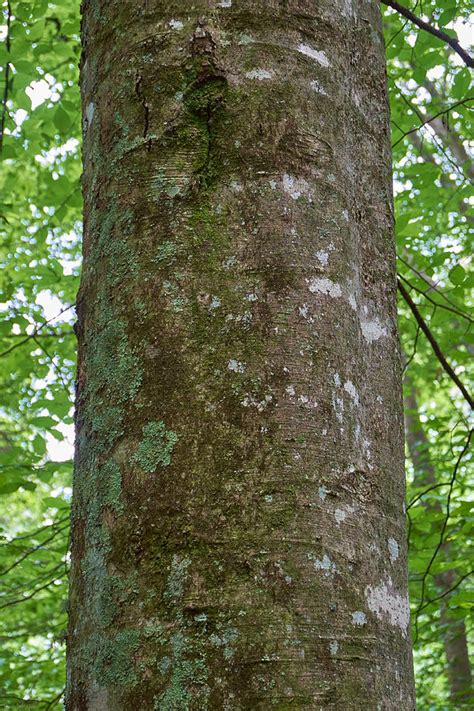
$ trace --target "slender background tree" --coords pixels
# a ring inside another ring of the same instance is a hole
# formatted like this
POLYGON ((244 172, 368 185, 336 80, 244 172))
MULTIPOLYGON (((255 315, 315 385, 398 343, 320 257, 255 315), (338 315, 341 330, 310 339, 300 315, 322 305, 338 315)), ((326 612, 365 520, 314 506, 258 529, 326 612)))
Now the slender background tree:
MULTIPOLYGON (((38 708, 60 706, 64 679, 64 645, 68 518, 71 468, 68 460, 75 342, 72 328, 79 262, 80 208, 78 145, 80 118, 77 87, 79 13, 76 3, 4 2, 3 46, 0 50, 2 101, 2 149, 0 229, 2 234, 2 321, 0 325, 2 402, 0 491, 2 495, 2 576, 0 634, 2 641, 0 679, 2 707, 15 709, 35 702, 38 708)), ((463 59, 446 43, 390 7, 384 17, 391 113, 395 180, 399 276, 443 354, 469 392, 468 364, 472 339, 470 308, 473 281, 469 273, 472 227, 467 205, 471 195, 467 137, 472 133, 470 75, 463 59)), ((468 404, 439 361, 407 302, 401 298, 399 308, 407 372, 415 386, 418 409, 436 479, 435 487, 423 485, 408 461, 411 602, 413 614, 418 708, 458 708, 460 702, 451 702, 441 611, 465 623, 468 642, 472 633, 470 571, 472 532, 472 482, 468 477, 468 404), (452 587, 441 591, 437 581, 444 570, 452 571, 452 587), (449 541, 449 561, 441 541, 449 541)), ((468 15, 469 3, 444 1, 409 4, 429 25, 459 38, 461 45, 468 49, 464 20, 468 15)))

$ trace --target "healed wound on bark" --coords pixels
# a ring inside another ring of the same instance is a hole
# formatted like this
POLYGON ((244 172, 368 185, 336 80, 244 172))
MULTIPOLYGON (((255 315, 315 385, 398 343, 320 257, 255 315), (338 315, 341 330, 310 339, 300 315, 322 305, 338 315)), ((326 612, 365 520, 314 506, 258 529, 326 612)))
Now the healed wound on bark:
POLYGON ((358 708, 413 709, 414 703, 408 624, 400 367, 396 324, 389 135, 379 3, 239 0, 140 3, 123 0, 108 3, 84 2, 82 78, 84 117, 84 266, 78 303, 79 351, 67 703, 69 709, 177 709, 358 708))

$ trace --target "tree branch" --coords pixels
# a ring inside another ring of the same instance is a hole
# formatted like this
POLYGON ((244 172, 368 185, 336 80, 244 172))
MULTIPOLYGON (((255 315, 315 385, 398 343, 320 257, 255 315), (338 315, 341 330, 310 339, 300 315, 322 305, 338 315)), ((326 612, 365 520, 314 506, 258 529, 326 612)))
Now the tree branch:
POLYGON ((382 3, 390 7, 409 20, 415 25, 431 34, 449 45, 463 60, 468 67, 474 67, 474 60, 466 50, 464 50, 457 39, 452 37, 445 32, 434 27, 416 15, 409 9, 394 0, 381 0, 382 3))
POLYGON ((464 456, 469 449, 471 438, 474 432, 474 429, 471 429, 466 442, 458 457, 449 484, 449 490, 446 505, 446 514, 444 518, 442 527, 438 543, 432 555, 422 578, 422 582, 421 601, 415 613, 415 643, 418 636, 418 617, 424 605, 424 595, 427 576, 429 575, 432 566, 444 542, 444 538, 450 515, 450 511, 451 499, 456 478, 459 467, 464 456))
POLYGON ((444 114, 446 114, 458 106, 466 104, 469 102, 474 101, 474 97, 468 97, 465 99, 461 100, 454 103, 446 109, 440 111, 431 117, 427 118, 423 121, 416 127, 404 132, 402 136, 395 141, 392 145, 392 149, 396 147, 404 138, 417 131, 424 127, 426 124, 430 124, 433 120, 444 114))
MULTIPOLYGON (((451 312, 461 318, 465 319, 470 323, 474 323, 474 319, 467 314, 455 308, 446 305, 437 301, 429 296, 427 292, 418 287, 411 283, 408 279, 398 272, 398 277, 402 280, 412 289, 423 296, 431 303, 435 306, 446 310, 451 312)), ((438 293, 436 289, 433 290, 438 293)))
POLYGON ((445 371, 457 386, 472 409, 474 409, 474 400, 469 393, 453 369, 447 361, 440 347, 411 297, 399 279, 397 281, 399 291, 412 312, 418 324, 430 343, 433 350, 440 363, 445 371))

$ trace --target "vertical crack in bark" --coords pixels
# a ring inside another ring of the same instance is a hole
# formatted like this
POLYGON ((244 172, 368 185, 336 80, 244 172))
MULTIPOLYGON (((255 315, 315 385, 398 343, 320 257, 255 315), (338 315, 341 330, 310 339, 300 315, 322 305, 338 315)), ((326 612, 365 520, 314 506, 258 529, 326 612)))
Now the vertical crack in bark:
MULTIPOLYGON (((138 75, 136 79, 135 86, 135 92, 144 110, 143 131, 142 137, 146 139, 148 133, 149 127, 149 113, 150 115, 149 105, 142 89, 142 75, 138 75)), ((151 148, 151 138, 146 146, 149 151, 151 148)))

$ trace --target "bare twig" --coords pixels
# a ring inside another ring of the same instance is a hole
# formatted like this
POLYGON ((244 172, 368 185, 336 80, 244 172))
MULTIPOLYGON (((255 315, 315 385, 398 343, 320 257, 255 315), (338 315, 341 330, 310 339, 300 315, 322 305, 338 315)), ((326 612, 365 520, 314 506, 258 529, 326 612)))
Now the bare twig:
POLYGON ((457 386, 472 409, 474 409, 474 400, 469 393, 453 369, 447 361, 440 347, 428 326, 411 297, 399 279, 398 280, 398 288, 403 297, 413 314, 418 324, 428 340, 437 358, 445 371, 457 386))
POLYGON ((62 309, 58 314, 57 314, 36 327, 32 333, 28 335, 22 340, 14 344, 1 353, 0 354, 0 358, 5 356, 17 348, 23 345, 32 339, 34 339, 45 326, 53 321, 67 311, 74 307, 74 303, 62 309))
POLYGON ((432 121, 440 116, 448 113, 458 106, 467 104, 468 103, 474 101, 474 97, 468 97, 454 103, 446 109, 440 111, 433 116, 427 118, 423 121, 416 127, 405 132, 403 134, 393 145, 392 143, 392 149, 396 147, 405 137, 419 130, 432 121))
MULTIPOLYGON (((447 310, 461 318, 466 320, 470 323, 474 323, 474 319, 467 314, 457 309, 439 302, 430 297, 427 292, 411 283, 407 278, 402 275, 403 274, 398 273, 398 277, 404 281, 409 287, 413 289, 418 293, 425 297, 430 303, 437 307, 447 310)), ((436 289, 433 290, 438 293, 436 289)))
POLYGON ((449 485, 449 490, 446 503, 446 514, 444 518, 442 527, 438 543, 431 557, 427 567, 422 577, 422 581, 421 600, 415 614, 415 642, 418 635, 418 617, 424 606, 424 595, 427 575, 428 577, 432 566, 444 542, 444 537, 450 515, 450 510, 451 498, 458 470, 462 460, 469 448, 471 438, 474 432, 474 429, 471 429, 466 442, 455 464, 449 485))
POLYGON ((450 588, 434 598, 428 600, 419 608, 419 612, 420 612, 427 607, 445 597, 451 593, 460 586, 463 581, 471 576, 474 572, 474 570, 470 570, 469 572, 460 577, 456 583, 450 588))
POLYGON ((416 15, 409 9, 394 0, 381 0, 382 3, 390 7, 409 20, 415 25, 431 34, 449 45, 463 60, 468 67, 474 67, 474 60, 466 50, 460 45, 458 40, 445 32, 434 27, 416 15))

